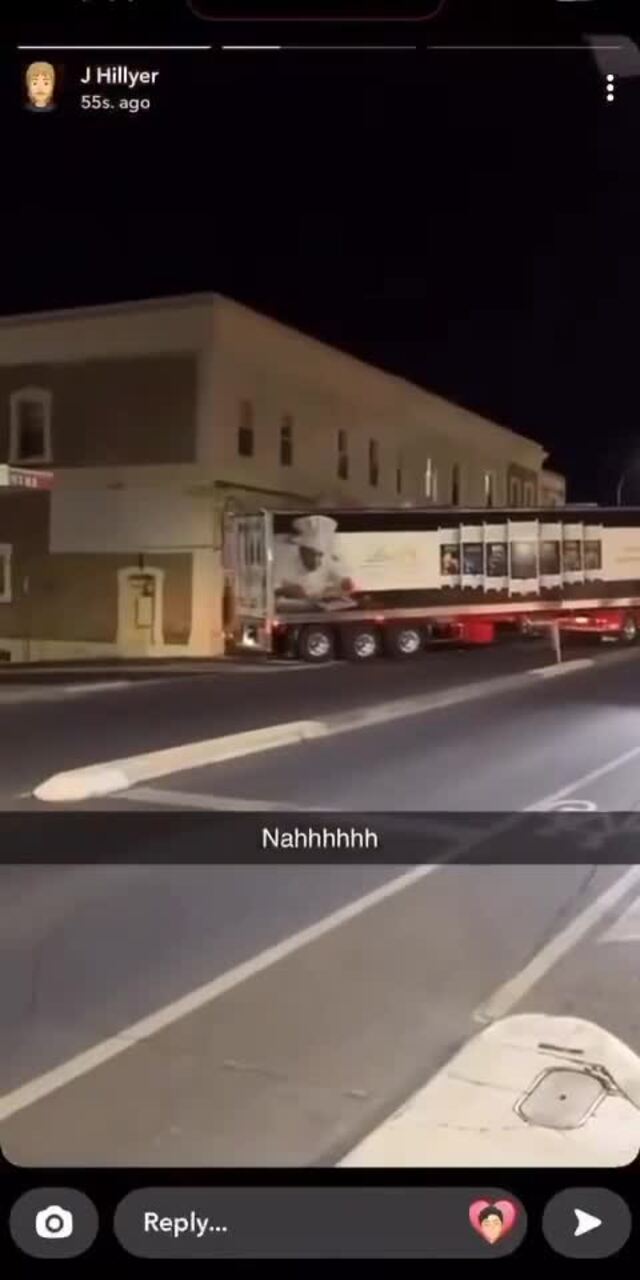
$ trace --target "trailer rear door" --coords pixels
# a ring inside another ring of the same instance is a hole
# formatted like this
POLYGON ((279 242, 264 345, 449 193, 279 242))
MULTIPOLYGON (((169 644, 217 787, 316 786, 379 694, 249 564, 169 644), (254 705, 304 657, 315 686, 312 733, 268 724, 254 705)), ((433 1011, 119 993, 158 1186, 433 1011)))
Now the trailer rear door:
POLYGON ((233 624, 236 641, 249 647, 270 648, 271 591, 270 582, 269 518, 266 512, 249 515, 234 515, 228 525, 225 538, 225 558, 227 575, 231 585, 233 624))

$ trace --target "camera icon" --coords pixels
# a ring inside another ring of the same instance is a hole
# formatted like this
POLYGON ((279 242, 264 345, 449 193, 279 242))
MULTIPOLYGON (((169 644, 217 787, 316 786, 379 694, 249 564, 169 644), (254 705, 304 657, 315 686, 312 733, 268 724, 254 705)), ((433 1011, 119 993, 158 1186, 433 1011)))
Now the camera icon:
POLYGON ((74 1228, 74 1221, 73 1214, 68 1210, 56 1205, 51 1205, 37 1213, 35 1217, 35 1232, 42 1239, 66 1239, 71 1236, 74 1228))

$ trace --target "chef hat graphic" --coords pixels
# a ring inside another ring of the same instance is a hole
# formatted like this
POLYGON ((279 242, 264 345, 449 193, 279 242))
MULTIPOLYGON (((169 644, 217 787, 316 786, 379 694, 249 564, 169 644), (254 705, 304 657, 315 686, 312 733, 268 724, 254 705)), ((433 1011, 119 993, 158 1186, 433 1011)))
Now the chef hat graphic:
POLYGON ((296 519, 293 523, 292 537, 297 544, 327 555, 333 548, 334 537, 338 526, 336 521, 329 517, 321 515, 310 515, 296 519))

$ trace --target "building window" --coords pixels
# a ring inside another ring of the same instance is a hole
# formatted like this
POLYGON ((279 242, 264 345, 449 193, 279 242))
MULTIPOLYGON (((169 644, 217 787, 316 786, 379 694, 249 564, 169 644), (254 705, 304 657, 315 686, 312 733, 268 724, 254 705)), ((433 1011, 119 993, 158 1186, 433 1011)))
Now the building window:
POLYGON ((524 506, 531 507, 535 505, 535 492, 533 482, 524 482, 524 506))
POLYGON ((0 544, 0 603, 11 603, 12 597, 11 558, 12 552, 12 548, 10 544, 0 544))
POLYGON ((459 463, 455 463, 452 468, 451 477, 451 505, 456 506, 460 504, 461 492, 461 471, 459 463))
POLYGON ((516 477, 511 477, 509 487, 509 504, 513 507, 518 507, 522 505, 522 489, 520 479, 516 477))
POLYGON ((280 464, 285 467, 289 467, 293 465, 293 418, 289 415, 285 415, 282 420, 280 431, 280 464))
POLYGON ((379 452, 377 440, 371 439, 369 442, 369 482, 372 487, 377 487, 379 482, 379 452))
POLYGON ((349 464, 348 435, 345 429, 339 429, 337 433, 337 471, 338 477, 342 480, 347 480, 349 477, 349 464))
POLYGON ((51 419, 52 397, 49 391, 36 388, 25 388, 12 393, 10 405, 10 462, 17 464, 51 462, 51 419))
POLYGON ((254 422, 253 405, 249 400, 243 400, 240 406, 240 415, 238 429, 237 447, 239 456, 244 457, 252 457, 254 454, 254 422))
POLYGON ((436 468, 433 465, 432 459, 428 458, 426 462, 424 477, 424 494, 427 501, 436 501, 438 493, 438 477, 436 468))
POLYGON ((486 507, 493 507, 495 504, 495 474, 491 471, 486 471, 484 474, 484 499, 486 507))

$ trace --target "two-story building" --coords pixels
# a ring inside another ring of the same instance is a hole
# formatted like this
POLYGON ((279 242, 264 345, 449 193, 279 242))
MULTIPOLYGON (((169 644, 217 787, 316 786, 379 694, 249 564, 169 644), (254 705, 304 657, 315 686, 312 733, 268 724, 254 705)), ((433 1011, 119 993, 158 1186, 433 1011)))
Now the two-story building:
POLYGON ((0 651, 17 661, 113 655, 204 656, 222 652, 222 528, 225 511, 263 506, 417 504, 429 502, 487 506, 537 503, 545 450, 537 443, 217 294, 6 318, 0 322, 0 462, 54 471, 53 493, 18 493, 0 489, 0 651))

